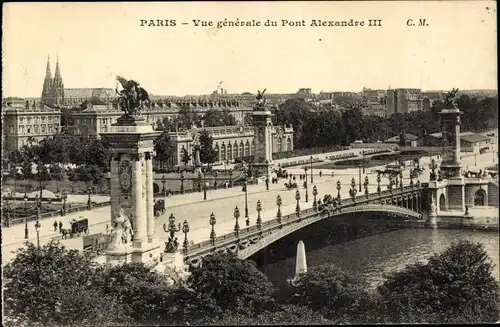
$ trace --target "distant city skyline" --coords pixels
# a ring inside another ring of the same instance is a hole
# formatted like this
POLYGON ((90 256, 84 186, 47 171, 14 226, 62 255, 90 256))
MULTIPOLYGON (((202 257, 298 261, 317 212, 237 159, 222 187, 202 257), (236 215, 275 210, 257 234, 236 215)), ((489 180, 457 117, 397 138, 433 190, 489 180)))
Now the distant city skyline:
POLYGON ((306 6, 304 2, 188 3, 9 3, 4 5, 3 70, 3 96, 41 97, 47 59, 50 54, 52 74, 58 57, 65 88, 116 88, 115 75, 137 80, 150 94, 167 96, 206 95, 215 91, 218 83, 231 94, 252 93, 266 87, 269 93, 294 93, 301 88, 311 88, 313 93, 339 91, 358 92, 363 89, 418 88, 424 91, 459 89, 470 90, 497 90, 496 43, 496 3, 492 1, 427 2, 312 2, 306 6), (221 29, 180 24, 194 19, 219 21, 225 18, 245 20, 300 20, 304 19, 349 20, 383 19, 383 28, 317 27, 226 27, 221 29), (177 19, 177 27, 141 27, 140 19, 177 19), (425 18, 429 27, 407 27, 407 18, 425 18))

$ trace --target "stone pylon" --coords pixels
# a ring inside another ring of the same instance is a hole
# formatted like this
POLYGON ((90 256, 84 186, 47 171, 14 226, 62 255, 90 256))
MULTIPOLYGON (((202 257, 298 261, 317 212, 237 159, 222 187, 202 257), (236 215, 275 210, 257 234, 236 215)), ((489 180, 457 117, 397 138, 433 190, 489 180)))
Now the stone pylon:
POLYGON ((274 115, 266 108, 264 104, 257 104, 252 114, 254 130, 254 161, 252 166, 258 170, 261 174, 269 179, 271 174, 271 168, 273 163, 272 156, 272 126, 273 126, 271 118, 274 115))
POLYGON ((133 231, 132 240, 125 246, 121 246, 107 252, 107 262, 114 264, 128 261, 148 263, 159 258, 161 250, 160 244, 155 234, 153 179, 153 164, 152 160, 154 156, 153 141, 160 133, 153 130, 152 126, 141 117, 132 117, 124 115, 118 119, 116 123, 112 125, 110 132, 101 133, 102 137, 109 142, 112 154, 110 183, 111 199, 111 226, 113 226, 113 219, 120 215, 121 208, 130 219, 133 231))

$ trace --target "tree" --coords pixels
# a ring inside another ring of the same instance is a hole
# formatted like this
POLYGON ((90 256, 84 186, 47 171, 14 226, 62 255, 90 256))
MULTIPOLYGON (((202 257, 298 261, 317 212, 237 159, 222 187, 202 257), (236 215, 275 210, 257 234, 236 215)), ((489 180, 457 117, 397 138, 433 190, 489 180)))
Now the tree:
POLYGON ((201 122, 201 118, 188 106, 181 106, 181 108, 179 109, 177 118, 178 126, 183 129, 189 129, 194 125, 195 125, 199 126, 201 122))
POLYGON ((165 275, 160 274, 141 263, 129 263, 109 268, 103 268, 101 271, 102 277, 99 282, 99 286, 106 295, 110 296, 123 304, 126 315, 134 322, 149 322, 158 320, 168 308, 167 302, 171 292, 171 287, 168 286, 165 275))
POLYGON ((243 314, 227 313, 220 317, 200 322, 200 324, 217 325, 231 325, 235 326, 254 325, 305 325, 309 324, 314 325, 330 325, 332 323, 320 314, 304 306, 292 305, 280 305, 271 311, 266 311, 256 315, 247 315, 243 314))
POLYGON ((203 257, 201 267, 190 267, 191 274, 188 279, 187 283, 196 296, 196 302, 201 311, 208 316, 214 316, 223 312, 254 313, 258 313, 266 308, 272 307, 274 301, 273 296, 275 289, 272 283, 268 281, 267 277, 255 267, 255 265, 249 261, 242 260, 231 254, 216 254, 203 257))
POLYGON ((203 130, 200 134, 199 141, 200 145, 199 143, 200 160, 201 162, 209 165, 214 163, 218 158, 218 154, 217 152, 213 147, 213 137, 209 134, 207 130, 203 130))
POLYGON ((59 182, 63 180, 64 180, 64 170, 59 164, 55 163, 50 166, 50 174, 55 181, 56 179, 56 192, 59 193, 59 182))
POLYGON ((19 326, 24 322, 29 324, 36 323, 49 326, 62 325, 91 324, 104 325, 121 320, 121 307, 119 302, 101 292, 95 287, 96 271, 96 263, 76 250, 69 250, 57 243, 51 242, 38 248, 29 242, 26 247, 18 250, 16 257, 6 266, 4 276, 9 281, 4 293, 4 300, 5 312, 13 326, 19 326))
POLYGON ((236 120, 229 110, 223 110, 209 109, 202 118, 205 126, 213 127, 218 126, 225 126, 236 125, 236 120))
POLYGON ((463 241, 453 245, 443 252, 430 257, 427 264, 419 263, 407 266, 404 270, 388 275, 386 281, 377 288, 380 294, 380 311, 389 313, 385 318, 385 322, 424 323, 481 323, 498 321, 499 313, 499 284, 492 275, 493 265, 482 244, 463 241))
POLYGON ((186 167, 187 165, 191 159, 191 157, 192 155, 188 153, 188 151, 184 148, 182 148, 181 153, 181 161, 183 162, 186 167))
POLYGON ((332 265, 326 264, 311 268, 308 273, 301 276, 294 290, 297 295, 292 298, 292 303, 304 305, 315 311, 320 312, 325 318, 332 319, 336 322, 346 323, 361 322, 366 318, 366 308, 370 306, 368 293, 366 292, 367 284, 362 278, 351 272, 345 272, 332 265))
POLYGON ((156 159, 162 162, 166 162, 170 159, 171 159, 174 153, 174 147, 173 147, 171 139, 168 133, 169 132, 164 132, 154 140, 154 149, 156 153, 156 159))
POLYGON ((43 196, 43 190, 47 184, 52 178, 52 177, 48 169, 44 163, 40 161, 37 165, 37 167, 36 178, 39 183, 40 197, 41 200, 43 196))

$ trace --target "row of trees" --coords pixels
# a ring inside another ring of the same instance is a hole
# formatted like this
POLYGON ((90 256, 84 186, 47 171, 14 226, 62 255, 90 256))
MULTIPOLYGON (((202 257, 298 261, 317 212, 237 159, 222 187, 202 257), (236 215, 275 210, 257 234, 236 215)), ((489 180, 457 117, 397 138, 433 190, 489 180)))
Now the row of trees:
MULTIPOLYGON (((403 114, 398 112, 387 119, 371 115, 364 115, 361 106, 354 104, 350 105, 347 110, 342 113, 337 111, 316 111, 314 105, 302 99, 288 99, 275 110, 274 124, 287 125, 292 124, 294 128, 294 144, 296 148, 320 147, 330 145, 348 145, 356 140, 363 140, 369 142, 386 139, 404 132, 420 136, 433 133, 440 132, 440 117, 439 112, 443 107, 443 101, 434 101, 431 110, 423 111, 417 111, 403 114)), ((497 126, 498 113, 497 109, 498 97, 477 98, 463 94, 457 98, 458 108, 463 111, 461 129, 467 131, 480 132, 497 126)))
POLYGON ((136 262, 115 267, 97 265, 88 257, 75 250, 67 250, 53 242, 38 249, 32 245, 20 250, 15 258, 5 269, 4 313, 6 326, 21 326, 35 323, 53 326, 84 325, 134 325, 139 324, 166 325, 209 324, 220 325, 283 324, 412 323, 480 323, 497 321, 499 316, 499 285, 492 275, 493 266, 482 245, 465 241, 451 247, 442 253, 433 255, 426 264, 418 263, 387 276, 384 282, 373 292, 363 279, 353 273, 342 271, 331 265, 314 267, 294 285, 279 289, 249 261, 242 261, 233 255, 217 254, 203 258, 201 267, 190 267, 190 275, 186 282, 170 288, 164 275, 136 262))
MULTIPOLYGON (((82 181, 91 184, 100 185, 104 179, 104 175, 109 169, 110 152, 107 144, 102 140, 74 137, 66 137, 62 135, 57 135, 52 138, 47 138, 37 143, 32 140, 21 148, 10 153, 8 159, 11 164, 11 169, 9 175, 15 181, 22 179, 27 180, 34 180, 38 182, 41 191, 50 179, 58 182, 67 179, 72 182, 82 181), (75 169, 67 166, 71 164, 76 165, 75 169)), ((57 187, 59 190, 59 183, 57 187)))

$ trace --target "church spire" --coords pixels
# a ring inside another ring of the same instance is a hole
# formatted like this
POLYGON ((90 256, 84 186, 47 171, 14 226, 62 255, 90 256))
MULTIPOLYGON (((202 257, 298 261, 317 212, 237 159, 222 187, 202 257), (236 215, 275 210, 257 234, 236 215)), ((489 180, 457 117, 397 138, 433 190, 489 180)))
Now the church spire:
POLYGON ((46 72, 45 79, 52 79, 51 71, 50 66, 50 56, 48 56, 46 68, 46 72))
POLYGON ((58 80, 62 79, 60 73, 59 62, 58 57, 57 55, 56 67, 55 72, 55 76, 53 77, 57 80, 58 80))

